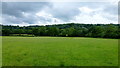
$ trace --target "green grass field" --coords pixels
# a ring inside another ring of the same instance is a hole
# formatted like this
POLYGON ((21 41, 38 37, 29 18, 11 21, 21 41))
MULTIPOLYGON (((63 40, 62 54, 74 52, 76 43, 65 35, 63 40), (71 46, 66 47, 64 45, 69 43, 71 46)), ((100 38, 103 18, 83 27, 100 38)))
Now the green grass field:
POLYGON ((92 38, 74 37, 7 37, 7 36, 2 38, 3 44, 2 43, 3 55, 3 66, 117 66, 118 64, 118 39, 108 39, 92 38))
POLYGON ((2 65, 2 36, 0 36, 0 68, 2 65))

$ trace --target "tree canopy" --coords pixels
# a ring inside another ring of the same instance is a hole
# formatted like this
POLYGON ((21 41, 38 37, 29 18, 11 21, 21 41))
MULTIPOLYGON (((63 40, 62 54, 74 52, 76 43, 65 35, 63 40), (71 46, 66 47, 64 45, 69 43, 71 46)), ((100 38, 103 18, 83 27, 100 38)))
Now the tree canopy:
POLYGON ((72 23, 68 23, 70 24, 65 24, 51 25, 41 26, 35 25, 37 26, 25 26, 21 27, 19 26, 5 25, 0 25, 1 26, 2 26, 2 30, 1 29, 0 31, 2 31, 2 34, 4 36, 19 35, 23 35, 30 36, 28 35, 35 36, 55 36, 70 37, 91 37, 106 38, 120 38, 120 24, 82 24, 72 23))

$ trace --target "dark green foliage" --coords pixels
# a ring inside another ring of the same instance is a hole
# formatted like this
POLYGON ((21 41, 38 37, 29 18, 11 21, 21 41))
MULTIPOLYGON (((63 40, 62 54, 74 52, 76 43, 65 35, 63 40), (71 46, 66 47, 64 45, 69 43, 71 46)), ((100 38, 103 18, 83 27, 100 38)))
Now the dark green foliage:
POLYGON ((111 37, 109 38, 117 38, 119 33, 118 30, 119 30, 118 27, 117 27, 113 25, 107 25, 105 29, 106 29, 105 33, 106 31, 105 36, 107 38, 111 37))
POLYGON ((11 33, 10 29, 2 29, 2 35, 5 36, 9 36, 11 33))
POLYGON ((68 37, 66 36, 71 37, 92 37, 107 38, 120 38, 120 25, 118 24, 78 24, 70 23, 68 24, 62 24, 54 25, 38 26, 27 26, 21 27, 17 26, 13 26, 9 25, 11 26, 2 25, 2 35, 4 36, 8 36, 14 34, 29 34, 27 35, 31 34, 30 35, 32 34, 36 36, 61 36, 68 37))
POLYGON ((89 29, 89 33, 91 37, 104 37, 105 33, 105 28, 101 26, 93 26, 89 29))
POLYGON ((56 27, 48 27, 47 30, 47 35, 50 36, 58 36, 59 32, 59 29, 56 27))

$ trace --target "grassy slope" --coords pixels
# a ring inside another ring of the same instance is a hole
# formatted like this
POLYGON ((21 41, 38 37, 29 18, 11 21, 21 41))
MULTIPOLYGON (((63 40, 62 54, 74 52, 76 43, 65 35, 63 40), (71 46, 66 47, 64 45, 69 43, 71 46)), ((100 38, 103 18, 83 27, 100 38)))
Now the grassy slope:
POLYGON ((0 68, 2 65, 2 36, 0 36, 0 68))
POLYGON ((42 66, 117 66, 118 58, 118 40, 116 39, 105 39, 87 38, 73 38, 67 37, 69 38, 61 37, 3 37, 3 65, 6 66, 42 66))

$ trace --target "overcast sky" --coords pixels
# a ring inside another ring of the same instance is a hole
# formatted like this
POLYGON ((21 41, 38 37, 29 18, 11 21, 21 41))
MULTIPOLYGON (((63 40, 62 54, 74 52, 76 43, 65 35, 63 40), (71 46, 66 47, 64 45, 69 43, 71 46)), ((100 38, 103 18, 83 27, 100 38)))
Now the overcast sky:
POLYGON ((77 23, 94 24, 106 24, 113 23, 117 24, 118 22, 118 3, 104 2, 3 2, 2 5, 2 24, 9 25, 18 25, 22 26, 35 25, 46 25, 55 24, 72 23, 77 23))

